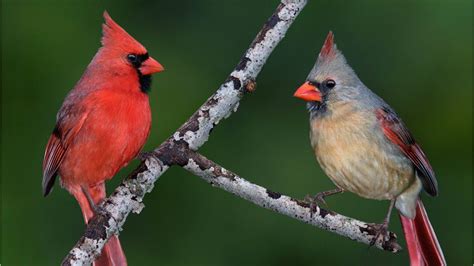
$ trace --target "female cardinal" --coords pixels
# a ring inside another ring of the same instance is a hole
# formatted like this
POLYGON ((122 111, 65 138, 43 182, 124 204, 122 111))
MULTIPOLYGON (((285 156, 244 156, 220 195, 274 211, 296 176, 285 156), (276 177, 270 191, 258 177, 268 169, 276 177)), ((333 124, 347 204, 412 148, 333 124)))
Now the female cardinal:
MULTIPOLYGON (((86 223, 91 219, 98 203, 106 197, 105 181, 110 179, 122 168, 139 153, 149 135, 151 123, 151 115, 147 93, 151 84, 151 74, 165 70, 158 62, 149 56, 146 49, 115 22, 104 12, 105 23, 102 27, 103 32, 102 45, 87 68, 79 81, 65 99, 57 115, 57 121, 46 147, 43 164, 43 180, 42 184, 44 196, 48 195, 54 184, 56 175, 61 176, 61 185, 75 197, 79 204, 86 223)), ((113 236, 105 246, 99 258, 95 261, 95 265, 126 265, 126 259, 117 236, 113 236)))
POLYGON ((310 113, 310 141, 318 161, 324 171, 337 186, 334 190, 318 193, 313 200, 324 203, 324 197, 345 191, 349 191, 365 198, 391 201, 388 213, 383 223, 379 227, 378 233, 374 241, 381 235, 385 235, 393 205, 399 210, 412 265, 446 265, 445 259, 422 203, 418 196, 422 188, 432 197, 438 194, 437 182, 433 170, 421 148, 392 108, 363 84, 346 61, 343 55, 336 47, 333 40, 333 33, 329 32, 315 65, 309 74, 305 83, 295 92, 294 96, 305 100, 310 113))

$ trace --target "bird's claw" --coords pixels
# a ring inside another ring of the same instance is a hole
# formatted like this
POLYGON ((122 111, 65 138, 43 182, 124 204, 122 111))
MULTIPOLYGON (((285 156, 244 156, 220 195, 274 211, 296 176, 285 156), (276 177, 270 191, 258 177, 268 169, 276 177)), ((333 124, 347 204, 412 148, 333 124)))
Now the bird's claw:
POLYGON ((321 193, 317 193, 314 197, 315 197, 315 200, 319 205, 323 205, 328 206, 324 198, 325 196, 324 192, 319 192, 321 193))
POLYGON ((93 211, 94 215, 102 215, 107 213, 106 209, 103 207, 102 202, 102 201, 96 204, 91 205, 91 207, 93 211))
POLYGON ((97 203, 94 202, 91 196, 88 191, 88 190, 83 187, 82 186, 82 190, 85 196, 94 215, 94 216, 104 214, 108 213, 107 212, 103 206, 102 207, 103 200, 102 200, 97 203))
POLYGON ((326 205, 327 205, 325 201, 323 196, 319 193, 313 196, 311 195, 306 195, 304 199, 310 206, 310 216, 312 219, 313 215, 317 212, 317 207, 323 204, 326 205))
POLYGON ((376 234, 375 235, 373 239, 371 240, 370 245, 370 246, 374 246, 376 242, 380 239, 384 240, 386 235, 387 235, 388 229, 388 223, 385 222, 381 224, 375 224, 374 226, 376 234))

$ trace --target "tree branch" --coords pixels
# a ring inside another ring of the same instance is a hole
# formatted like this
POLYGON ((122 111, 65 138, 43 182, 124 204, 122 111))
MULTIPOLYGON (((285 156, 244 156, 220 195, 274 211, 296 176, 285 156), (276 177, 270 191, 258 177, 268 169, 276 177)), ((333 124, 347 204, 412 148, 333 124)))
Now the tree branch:
MULTIPOLYGON (((311 214, 310 206, 307 202, 292 198, 270 190, 250 182, 240 177, 234 173, 222 167, 200 154, 191 151, 187 156, 188 162, 183 168, 209 182, 212 186, 220 188, 255 204, 259 206, 296 219, 308 224, 336 233, 340 235, 362 243, 369 244, 376 237, 377 230, 374 224, 370 224, 326 210, 317 206, 315 213, 311 214)), ((390 231, 383 239, 375 242, 374 246, 395 253, 401 250, 401 248, 396 241, 396 235, 390 231)))
MULTIPOLYGON (((102 211, 93 217, 88 224, 84 234, 64 259, 61 265, 77 265, 90 264, 100 253, 107 240, 114 234, 118 234, 130 212, 139 213, 144 206, 142 202, 144 195, 152 190, 155 182, 171 165, 178 165, 201 177, 214 185, 250 201, 258 205, 295 218, 305 222, 367 244, 373 239, 375 232, 373 225, 364 223, 317 207, 316 217, 311 218, 308 204, 290 197, 281 195, 249 182, 200 155, 194 152, 206 142, 212 129, 223 119, 229 116, 236 111, 240 100, 245 94, 255 89, 255 80, 269 56, 278 43, 284 38, 286 32, 305 5, 307 0, 282 0, 273 14, 267 21, 233 71, 216 92, 168 139, 157 148, 115 190, 101 205, 102 211)), ((400 250, 394 234, 390 232, 386 235, 384 240, 377 241, 375 246, 382 249, 396 252, 400 250)))

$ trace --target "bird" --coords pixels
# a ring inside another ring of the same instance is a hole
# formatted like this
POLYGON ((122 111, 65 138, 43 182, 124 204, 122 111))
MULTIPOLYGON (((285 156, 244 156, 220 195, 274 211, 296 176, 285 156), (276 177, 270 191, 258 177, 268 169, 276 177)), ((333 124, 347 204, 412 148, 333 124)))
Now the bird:
POLYGON ((310 142, 316 158, 323 171, 335 185, 335 189, 318 193, 310 198, 313 204, 326 204, 324 197, 348 191, 364 198, 378 200, 389 200, 390 204, 388 212, 382 224, 378 224, 377 233, 371 245, 386 234, 393 206, 398 210, 407 244, 411 265, 446 265, 444 255, 419 195, 422 190, 431 196, 437 196, 439 192, 437 180, 434 171, 421 147, 396 113, 386 102, 363 84, 334 42, 334 34, 330 31, 318 55, 316 62, 303 84, 294 92, 294 96, 307 102, 310 119, 310 142))
MULTIPOLYGON (((149 55, 145 47, 130 35, 110 17, 106 10, 103 15, 101 46, 87 67, 82 76, 64 100, 57 114, 55 126, 46 145, 42 167, 43 171, 42 186, 43 195, 47 196, 52 190, 56 177, 60 175, 60 184, 78 201, 86 225, 97 212, 99 205, 106 195, 105 181, 109 180, 139 154, 149 135, 151 126, 151 113, 148 94, 151 87, 151 75, 163 71, 163 66, 149 55)), ((112 236, 104 247, 101 254, 94 262, 95 266, 112 265, 127 265, 126 257, 117 236, 112 236)))

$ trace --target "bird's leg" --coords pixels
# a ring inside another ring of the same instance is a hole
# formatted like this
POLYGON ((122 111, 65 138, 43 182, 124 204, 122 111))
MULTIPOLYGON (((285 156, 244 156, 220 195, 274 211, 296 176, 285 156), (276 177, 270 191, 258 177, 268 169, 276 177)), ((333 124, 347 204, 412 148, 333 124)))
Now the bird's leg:
POLYGON ((323 199, 326 197, 336 194, 344 192, 345 191, 341 188, 337 187, 336 189, 320 192, 313 196, 309 195, 305 195, 305 201, 309 202, 310 206, 310 208, 311 218, 318 208, 315 207, 322 205, 327 205, 326 201, 323 199))
POLYGON ((370 246, 373 246, 380 237, 385 237, 388 227, 390 219, 391 213, 395 204, 396 200, 397 199, 392 199, 389 207, 388 212, 382 224, 379 224, 375 226, 376 228, 376 234, 375 236, 370 243, 370 246))
POLYGON ((86 197, 90 207, 95 215, 99 214, 100 213, 104 213, 105 211, 100 205, 95 203, 93 199, 88 190, 83 187, 81 187, 82 191, 86 197))

